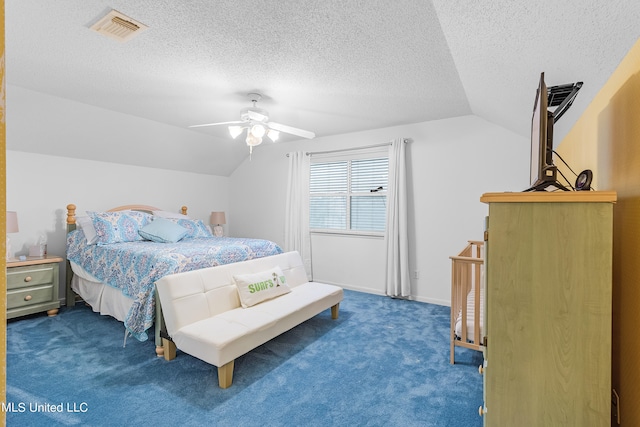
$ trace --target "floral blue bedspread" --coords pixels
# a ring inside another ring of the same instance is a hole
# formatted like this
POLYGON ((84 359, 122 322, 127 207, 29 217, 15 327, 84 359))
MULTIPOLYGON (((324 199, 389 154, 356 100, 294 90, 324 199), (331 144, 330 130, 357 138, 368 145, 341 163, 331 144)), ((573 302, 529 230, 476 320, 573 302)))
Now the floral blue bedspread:
POLYGON ((82 230, 78 229, 67 234, 67 259, 79 265, 105 284, 119 289, 134 301, 124 323, 133 336, 142 341, 148 340, 146 330, 152 326, 154 320, 155 290, 154 282, 165 275, 243 261, 283 253, 282 249, 274 242, 258 239, 221 237, 193 238, 184 239, 177 243, 157 243, 149 241, 128 242, 105 245, 87 245, 82 230))

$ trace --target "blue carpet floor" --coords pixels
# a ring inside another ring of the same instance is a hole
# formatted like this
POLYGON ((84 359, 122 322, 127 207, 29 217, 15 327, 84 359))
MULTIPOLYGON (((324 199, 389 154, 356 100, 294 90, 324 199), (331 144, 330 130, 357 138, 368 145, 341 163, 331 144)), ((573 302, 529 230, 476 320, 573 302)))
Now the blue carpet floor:
POLYGON ((99 426, 179 425, 188 426, 482 426, 482 420, 476 412, 482 401, 482 379, 476 369, 483 359, 479 352, 457 348, 455 365, 449 365, 449 308, 346 290, 338 320, 332 320, 328 310, 236 360, 232 387, 225 390, 218 388, 216 368, 179 351, 176 359, 170 362, 155 357, 153 341, 139 342, 130 338, 122 348, 123 325, 111 318, 98 315, 82 304, 70 309, 63 308, 58 316, 37 315, 9 321, 7 329, 7 402, 4 408, 8 426, 80 425, 99 426))

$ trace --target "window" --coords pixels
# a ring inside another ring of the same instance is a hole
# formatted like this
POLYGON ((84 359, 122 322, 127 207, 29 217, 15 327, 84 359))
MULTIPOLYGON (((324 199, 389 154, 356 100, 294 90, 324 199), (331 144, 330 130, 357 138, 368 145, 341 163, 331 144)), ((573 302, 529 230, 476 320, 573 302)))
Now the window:
POLYGON ((385 231, 386 223, 386 194, 388 179, 388 157, 382 157, 379 152, 375 157, 363 158, 342 159, 329 161, 325 160, 314 161, 310 166, 310 229, 316 231, 381 233, 385 231))

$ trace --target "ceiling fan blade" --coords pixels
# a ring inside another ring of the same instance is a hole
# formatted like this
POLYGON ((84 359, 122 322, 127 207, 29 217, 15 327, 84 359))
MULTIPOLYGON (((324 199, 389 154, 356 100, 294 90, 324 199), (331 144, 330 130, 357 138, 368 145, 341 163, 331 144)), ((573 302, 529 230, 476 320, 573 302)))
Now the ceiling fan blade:
POLYGON ((285 125, 280 124, 278 123, 270 122, 266 125, 272 129, 294 135, 309 139, 313 139, 315 137, 315 133, 310 131, 300 129, 285 125))
POLYGON ((189 128, 202 127, 210 126, 223 125, 234 124, 238 124, 245 123, 242 121, 231 121, 227 122, 223 122, 213 123, 203 124, 193 125, 189 126, 189 128))
POLYGON ((258 109, 248 109, 247 112, 247 116, 248 116, 250 120, 261 121, 259 122, 264 122, 268 120, 268 116, 265 110, 264 114, 258 111, 255 111, 258 109))

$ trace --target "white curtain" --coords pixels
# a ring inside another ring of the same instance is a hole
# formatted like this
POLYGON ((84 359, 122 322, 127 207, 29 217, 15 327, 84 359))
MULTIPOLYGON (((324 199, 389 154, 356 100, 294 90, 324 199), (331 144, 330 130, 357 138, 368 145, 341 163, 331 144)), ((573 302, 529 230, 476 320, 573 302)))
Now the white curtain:
POLYGON ((311 247, 309 225, 309 191, 310 157, 303 152, 293 152, 288 154, 289 161, 289 165, 285 219, 285 251, 298 251, 302 258, 307 274, 309 280, 312 280, 311 247))
POLYGON ((385 237, 386 257, 386 294, 391 297, 398 297, 402 298, 409 297, 411 293, 411 287, 409 269, 407 221, 406 163, 405 158, 405 142, 403 138, 393 140, 389 148, 389 173, 387 195, 387 220, 385 237))

